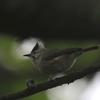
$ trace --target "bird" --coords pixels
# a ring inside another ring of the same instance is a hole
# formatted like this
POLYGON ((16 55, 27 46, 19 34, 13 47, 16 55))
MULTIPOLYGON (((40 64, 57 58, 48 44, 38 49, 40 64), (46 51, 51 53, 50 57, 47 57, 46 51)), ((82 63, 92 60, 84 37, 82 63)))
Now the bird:
POLYGON ((93 46, 85 48, 56 48, 48 49, 44 47, 41 43, 37 42, 30 53, 28 54, 22 55, 25 56, 26 56, 30 58, 34 66, 42 73, 51 77, 50 79, 51 81, 54 77, 55 76, 58 74, 63 73, 69 70, 73 66, 77 59, 78 58, 84 53, 90 51, 94 50, 99 49, 99 45, 95 46, 93 46))

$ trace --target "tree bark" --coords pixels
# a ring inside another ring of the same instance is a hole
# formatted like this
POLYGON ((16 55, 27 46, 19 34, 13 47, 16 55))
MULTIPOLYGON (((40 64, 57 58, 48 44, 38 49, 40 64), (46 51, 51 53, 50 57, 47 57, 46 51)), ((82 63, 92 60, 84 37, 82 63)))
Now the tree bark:
POLYGON ((62 77, 54 79, 55 80, 52 80, 42 83, 35 85, 34 82, 35 81, 29 80, 27 82, 28 87, 27 88, 20 91, 15 92, 13 93, 2 95, 0 96, 0 100, 14 100, 30 96, 45 90, 50 89, 54 87, 60 86, 64 84, 68 84, 73 82, 78 79, 82 78, 87 75, 89 75, 93 73, 98 72, 100 69, 100 63, 98 63, 98 64, 90 66, 84 69, 77 72, 74 72, 62 77))

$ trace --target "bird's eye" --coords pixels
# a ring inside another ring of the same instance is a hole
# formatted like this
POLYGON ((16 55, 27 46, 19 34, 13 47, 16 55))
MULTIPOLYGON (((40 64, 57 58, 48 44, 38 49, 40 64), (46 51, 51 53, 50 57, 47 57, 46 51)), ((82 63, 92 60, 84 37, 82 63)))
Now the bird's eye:
POLYGON ((36 52, 33 52, 33 54, 36 54, 36 52))
POLYGON ((32 58, 32 59, 36 59, 33 55, 32 58))

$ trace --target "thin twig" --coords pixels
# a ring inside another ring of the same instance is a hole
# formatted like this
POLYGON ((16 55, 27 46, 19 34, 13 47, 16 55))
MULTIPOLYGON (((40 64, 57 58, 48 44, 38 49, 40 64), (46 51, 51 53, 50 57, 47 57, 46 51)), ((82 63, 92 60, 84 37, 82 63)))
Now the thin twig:
POLYGON ((100 69, 100 63, 92 66, 90 66, 80 71, 73 73, 70 74, 59 78, 57 78, 54 80, 53 80, 39 84, 35 85, 31 85, 34 87, 30 88, 29 87, 25 89, 14 93, 3 95, 0 96, 0 100, 14 100, 30 96, 31 95, 33 95, 42 91, 53 88, 54 87, 59 86, 64 84, 68 84, 75 81, 76 80, 82 78, 87 75, 89 75, 93 73, 98 72, 100 69))

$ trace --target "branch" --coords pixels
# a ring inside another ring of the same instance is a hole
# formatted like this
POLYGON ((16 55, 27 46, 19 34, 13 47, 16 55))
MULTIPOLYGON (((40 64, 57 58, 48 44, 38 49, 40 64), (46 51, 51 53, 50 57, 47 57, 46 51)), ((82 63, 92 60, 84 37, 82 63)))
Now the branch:
POLYGON ((31 86, 32 85, 31 89, 30 87, 29 87, 25 89, 14 93, 2 95, 0 96, 0 100, 14 100, 30 96, 31 95, 35 94, 48 89, 58 86, 65 84, 68 84, 75 81, 76 80, 82 78, 87 75, 97 72, 100 70, 100 63, 92 66, 90 66, 84 69, 77 72, 72 73, 68 75, 58 78, 57 78, 54 80, 53 80, 46 82, 35 85, 34 86, 34 82, 28 84, 28 86, 31 86))

